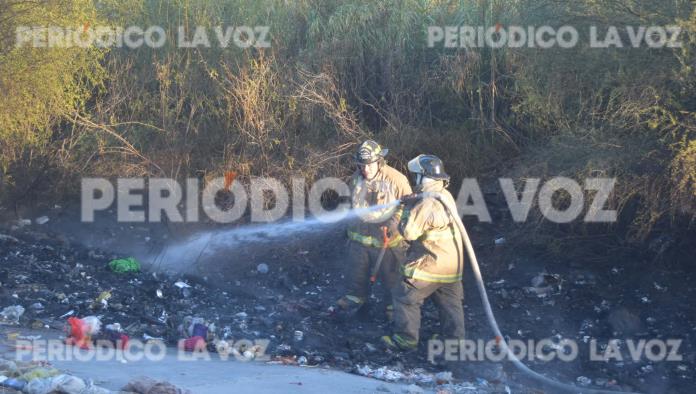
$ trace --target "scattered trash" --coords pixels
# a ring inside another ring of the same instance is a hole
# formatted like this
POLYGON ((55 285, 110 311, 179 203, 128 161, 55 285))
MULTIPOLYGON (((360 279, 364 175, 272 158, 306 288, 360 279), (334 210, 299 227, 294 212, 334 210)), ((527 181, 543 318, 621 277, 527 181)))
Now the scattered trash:
POLYGON ((27 383, 27 382, 22 380, 11 378, 6 377, 8 376, 0 376, 0 387, 4 387, 19 391, 23 391, 27 383))
POLYGON ((421 394, 426 392, 420 387, 414 384, 412 384, 405 388, 403 392, 406 394, 421 394))
POLYGON ((59 375, 61 372, 56 369, 37 368, 19 376, 19 379, 29 382, 35 379, 41 379, 53 377, 59 375))
POLYGON ((181 289, 187 288, 191 288, 192 287, 188 284, 182 281, 178 281, 174 283, 175 286, 181 289))
POLYGON ((640 370, 644 373, 652 373, 654 371, 654 367, 651 365, 646 365, 640 368, 640 370))
POLYGON ((28 394, 47 394, 57 392, 67 394, 79 394, 84 392, 88 387, 84 380, 74 376, 63 374, 48 378, 35 379, 29 382, 22 391, 28 394))
POLYGON ((599 304, 601 305, 595 305, 593 308, 596 313, 599 313, 610 310, 611 306, 611 304, 606 300, 601 300, 603 301, 599 304))
POLYGON ((495 245, 502 245, 506 243, 506 239, 503 237, 499 237, 501 238, 496 238, 494 241, 495 245))
POLYGON ((141 268, 139 263, 134 257, 128 257, 130 258, 112 260, 109 264, 110 269, 114 272, 119 273, 124 273, 139 272, 141 268))
POLYGON ((23 340, 35 341, 40 339, 43 337, 40 335, 18 335, 17 334, 16 339, 23 340))
POLYGON ((4 375, 13 375, 17 373, 18 373, 18 367, 16 362, 9 360, 7 360, 0 358, 0 375, 8 377, 4 375))
POLYGON ((19 243, 19 240, 16 238, 15 237, 4 234, 0 234, 0 241, 10 241, 15 243, 19 243))
POLYGON ((192 336, 192 337, 185 339, 180 347, 182 350, 189 352, 200 350, 204 350, 207 345, 204 337, 200 336, 192 336))
POLYGON ((119 323, 113 323, 105 326, 104 330, 100 334, 96 335, 93 339, 98 346, 106 346, 111 348, 120 349, 126 349, 129 343, 130 337, 124 333, 122 328, 119 323))
POLYGON ((257 272, 261 274, 265 274, 269 272, 269 267, 267 264, 263 263, 257 265, 257 272))
POLYGON ((42 216, 36 219, 35 218, 35 222, 40 225, 46 224, 49 220, 50 219, 46 216, 42 216))
POLYGON ((489 283, 490 288, 493 289, 498 289, 503 287, 506 282, 505 279, 500 279, 500 280, 493 282, 489 283))
POLYGON ((397 381, 404 379, 405 375, 399 371, 391 370, 385 366, 377 369, 373 369, 366 365, 361 367, 359 365, 357 368, 357 372, 361 375, 375 378, 379 380, 383 380, 392 382, 397 381))
MULTIPOLYGON (((274 275, 262 275, 269 264, 252 264, 229 278, 228 285, 218 290, 206 282, 179 272, 141 272, 131 275, 113 275, 105 264, 115 258, 110 253, 54 243, 29 243, 23 233, 20 240, 0 237, 0 288, 7 305, 22 304, 27 310, 20 320, 24 327, 58 327, 70 317, 82 321, 82 335, 69 335, 76 345, 121 346, 129 337, 175 344, 178 338, 188 350, 200 347, 249 360, 260 359, 260 355, 269 355, 272 363, 335 368, 405 385, 391 390, 398 392, 409 383, 429 392, 509 392, 501 382, 493 378, 454 383, 451 372, 441 372, 424 360, 387 354, 371 343, 374 332, 386 328, 382 318, 362 323, 348 322, 343 326, 327 318, 328 301, 339 291, 335 285, 341 278, 333 273, 308 264, 274 264, 274 275), (80 316, 97 313, 104 324, 94 335, 80 316), (255 346, 239 347, 239 340, 255 341, 263 338, 271 339, 270 346, 261 353, 255 346), (350 330, 351 342, 334 340, 339 330, 350 330), (419 365, 428 370, 416 370, 419 365)), ((653 298, 652 304, 658 305, 658 292, 674 283, 669 277, 655 276, 634 292, 614 296, 616 288, 604 293, 591 288, 593 277, 583 269, 564 270, 563 276, 533 270, 527 279, 518 277, 531 268, 543 265, 528 265, 521 259, 515 259, 519 274, 505 271, 514 264, 506 262, 501 266, 500 275, 487 285, 496 295, 490 298, 500 308, 518 308, 519 320, 514 330, 520 338, 534 338, 543 327, 542 303, 525 298, 525 294, 557 301, 557 305, 569 308, 572 324, 564 327, 580 329, 573 339, 587 343, 597 337, 602 344, 603 332, 621 331, 623 319, 609 319, 622 304, 639 315, 638 328, 627 331, 660 335, 667 320, 668 312, 656 319, 640 309, 642 296, 653 298), (550 297, 559 293, 563 284, 563 297, 550 297)), ((423 309, 423 328, 429 333, 437 331, 437 312, 426 304, 423 309)), ((692 375, 694 361, 685 359, 683 367, 672 366, 670 372, 676 376, 692 375)), ((624 384, 632 384, 626 373, 610 366, 606 376, 614 376, 624 384)), ((623 276, 597 276, 595 280, 598 286, 623 280, 623 276)), ((637 373, 648 373, 649 369, 629 368, 628 361, 623 369, 635 377, 637 373)), ((15 378, 21 375, 8 373, 0 362, 0 375, 15 378)), ((477 312, 469 307, 466 311, 468 317, 475 317, 477 312)), ((590 383, 602 387, 605 381, 598 380, 590 383)), ((562 336, 573 335, 572 331, 561 331, 562 336)), ((12 339, 23 339, 29 336, 15 335, 12 339)), ((616 272, 625 273, 627 269, 617 267, 616 272)))
POLYGON ((92 348, 93 344, 92 341, 92 337, 98 334, 101 329, 101 322, 99 318, 95 316, 88 316, 82 319, 73 317, 68 318, 69 331, 69 335, 66 339, 66 344, 77 346, 84 349, 92 348))
POLYGON ((25 313, 25 308, 19 305, 12 305, 14 306, 9 306, 3 309, 0 313, 0 323, 14 325, 19 324, 19 318, 25 313))
POLYGON ((165 341, 164 338, 160 337, 155 337, 146 333, 144 334, 143 335, 143 340, 147 341, 145 342, 156 341, 163 342, 165 341))
POLYGON ((560 275, 554 274, 542 273, 532 278, 531 283, 532 287, 525 287, 525 291, 529 294, 535 295, 540 298, 543 298, 560 292, 562 287, 562 282, 560 275))
POLYGON ((96 309, 101 308, 106 309, 108 306, 108 301, 112 296, 111 292, 109 291, 103 291, 95 300, 92 305, 92 309, 96 309))
POLYGON ((576 379, 576 381, 582 386, 589 386, 592 382, 593 381, 589 378, 584 376, 581 376, 576 379))
POLYGON ((443 372, 437 373, 435 376, 436 383, 439 385, 452 382, 453 380, 453 376, 451 372, 445 371, 443 372))
POLYGON ((168 382, 159 381, 146 377, 138 377, 131 381, 121 389, 125 392, 130 392, 138 394, 191 394, 190 390, 184 390, 177 387, 168 382))

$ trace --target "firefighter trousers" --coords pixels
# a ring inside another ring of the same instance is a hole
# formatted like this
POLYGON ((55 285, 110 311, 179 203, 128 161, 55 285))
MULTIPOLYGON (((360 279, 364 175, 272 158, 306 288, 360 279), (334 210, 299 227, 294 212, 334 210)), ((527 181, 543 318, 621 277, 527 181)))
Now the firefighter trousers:
MULTIPOLYGON (((364 245, 355 241, 351 241, 348 248, 349 258, 348 270, 347 274, 348 284, 347 294, 353 296, 358 297, 364 301, 368 300, 370 289, 370 275, 372 270, 378 259, 381 249, 364 245)), ((377 278, 382 284, 384 298, 389 306, 391 303, 391 296, 392 290, 401 277, 400 269, 400 265, 404 258, 405 254, 404 248, 400 247, 387 248, 383 258, 377 278)))
POLYGON ((394 312, 394 333, 410 342, 417 343, 419 338, 419 332, 421 324, 421 307, 426 299, 432 297, 439 311, 440 323, 444 339, 464 339, 465 332, 463 308, 463 300, 464 294, 462 282, 458 281, 454 283, 436 283, 403 278, 394 288, 393 296, 394 312))

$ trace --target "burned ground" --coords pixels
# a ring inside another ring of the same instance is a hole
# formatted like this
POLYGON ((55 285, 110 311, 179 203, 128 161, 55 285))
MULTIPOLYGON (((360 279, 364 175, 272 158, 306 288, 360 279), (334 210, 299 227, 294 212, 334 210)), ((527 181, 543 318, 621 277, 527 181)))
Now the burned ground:
MULTIPOLYGON (((370 310, 354 318, 340 318, 328 312, 329 306, 343 293, 342 273, 347 261, 344 253, 345 241, 339 229, 277 245, 248 246, 199 262, 189 274, 167 271, 166 266, 154 266, 134 274, 117 274, 108 269, 108 262, 121 254, 81 246, 62 235, 48 234, 34 226, 5 230, 0 242, 0 306, 21 305, 27 308, 19 323, 24 327, 64 329, 67 316, 99 315, 105 324, 118 322, 132 338, 161 337, 173 345, 182 337, 179 327, 187 316, 201 317, 214 324, 218 339, 270 339, 269 354, 279 362, 336 368, 351 372, 369 374, 381 366, 391 371, 412 371, 437 372, 451 369, 462 380, 478 381, 480 391, 504 391, 506 386, 524 392, 528 383, 508 362, 502 366, 491 362, 432 364, 427 361, 425 343, 417 353, 399 354, 382 350, 378 338, 389 331, 376 290, 370 310), (106 290, 112 295, 105 304, 95 301, 106 290), (257 268, 259 262, 268 265, 268 273, 257 268), (304 333, 301 341, 296 340, 296 330, 304 333), (191 287, 180 287, 182 281, 191 287)), ((678 262, 658 262, 648 265, 625 254, 617 263, 552 260, 530 247, 522 249, 509 245, 501 233, 472 225, 472 233, 494 309, 503 333, 514 339, 574 339, 579 345, 579 357, 573 362, 525 361, 530 367, 558 380, 612 389, 629 389, 652 393, 687 393, 694 384, 694 353, 692 337, 696 329, 691 274, 678 262), (631 361, 627 354, 625 339, 683 339, 679 352, 684 360, 671 362, 631 361), (590 339, 596 339, 600 350, 611 339, 620 339, 624 361, 589 362, 590 339)), ((488 341, 492 338, 471 274, 465 278, 467 338, 488 341)), ((424 311, 422 339, 438 333, 436 308, 427 303, 424 311)))

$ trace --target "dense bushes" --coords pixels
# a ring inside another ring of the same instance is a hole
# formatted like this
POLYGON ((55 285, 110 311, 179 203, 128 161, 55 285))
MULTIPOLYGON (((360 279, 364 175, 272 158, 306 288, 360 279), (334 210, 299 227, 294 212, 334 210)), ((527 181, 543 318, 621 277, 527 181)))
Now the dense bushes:
POLYGON ((36 186, 38 174, 23 174, 40 157, 40 173, 54 172, 53 180, 99 175, 216 176, 232 168, 243 176, 348 175, 346 155, 359 140, 371 136, 391 147, 396 166, 415 154, 428 151, 442 156, 455 180, 508 170, 511 158, 517 158, 517 176, 581 176, 594 173, 620 177, 613 203, 621 208, 634 198, 631 229, 636 238, 645 237, 655 223, 668 217, 694 217, 694 131, 696 123, 695 75, 696 14, 690 1, 619 0, 562 2, 538 0, 489 0, 467 1, 423 0, 299 0, 291 2, 278 0, 171 1, 159 0, 62 0, 68 7, 44 3, 30 13, 22 13, 23 2, 3 2, 2 39, 0 82, 4 93, 0 121, 3 143, 3 197, 7 202, 36 186), (69 24, 76 20, 125 26, 163 26, 169 35, 164 48, 114 48, 104 55, 99 50, 35 50, 11 48, 14 25, 69 24), (463 25, 496 26, 574 25, 581 34, 580 45, 570 49, 506 48, 453 49, 426 45, 427 26, 463 25), (627 48, 597 49, 586 46, 588 26, 662 25, 679 24, 683 28, 681 49, 627 48), (270 26, 271 48, 176 48, 178 26, 183 26, 190 33, 195 26, 270 26))

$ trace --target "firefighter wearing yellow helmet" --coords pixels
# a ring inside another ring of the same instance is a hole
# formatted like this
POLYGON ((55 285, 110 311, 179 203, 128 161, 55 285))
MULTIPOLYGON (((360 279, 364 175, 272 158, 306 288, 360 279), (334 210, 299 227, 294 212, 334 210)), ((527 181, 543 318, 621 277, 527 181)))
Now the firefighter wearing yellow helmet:
MULTIPOLYGON (((378 277, 387 291, 387 317, 391 315, 391 291, 400 277, 400 264, 403 259, 406 247, 404 240, 398 233, 397 227, 401 218, 402 208, 396 204, 382 209, 371 210, 360 215, 360 219, 350 226, 347 233, 350 242, 348 251, 350 264, 348 265, 347 280, 348 285, 347 294, 337 301, 337 305, 342 309, 351 313, 361 309, 369 299, 370 275, 371 268, 376 264, 384 243, 382 227, 387 226, 392 238, 388 240, 387 249, 383 256, 379 270, 378 277)), ((368 140, 360 145, 354 157, 357 168, 350 181, 352 208, 357 209, 366 208, 388 204, 412 193, 407 177, 384 162, 389 149, 383 149, 376 141, 368 140)))

